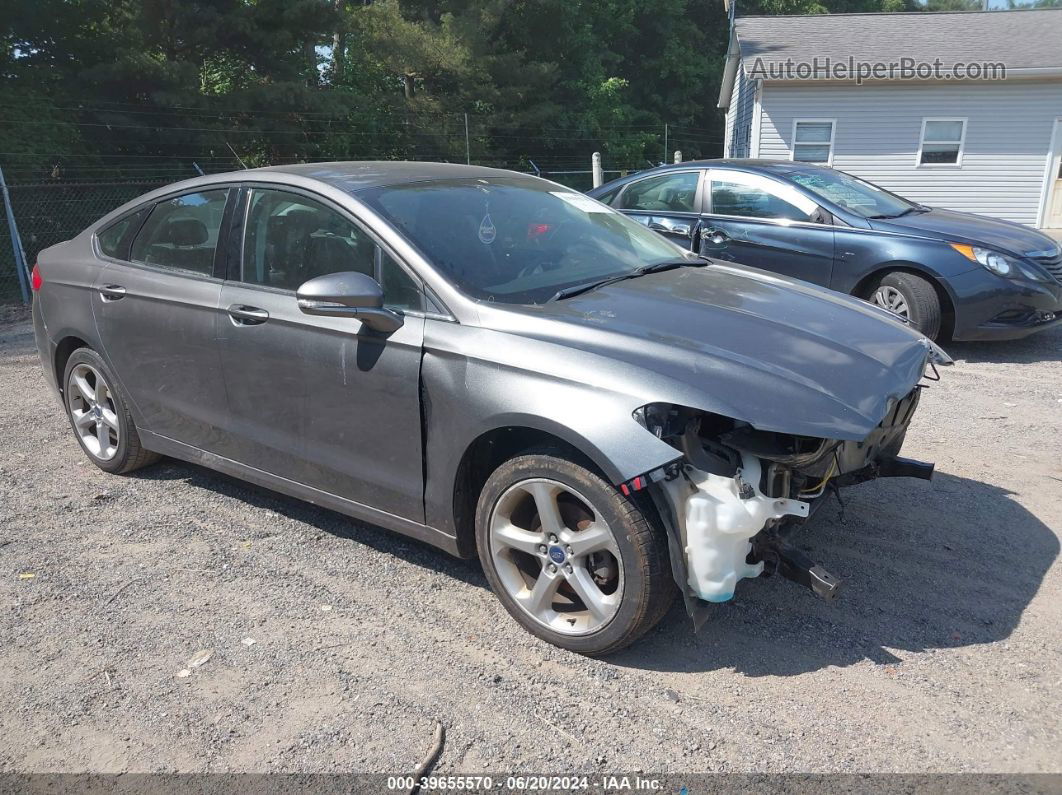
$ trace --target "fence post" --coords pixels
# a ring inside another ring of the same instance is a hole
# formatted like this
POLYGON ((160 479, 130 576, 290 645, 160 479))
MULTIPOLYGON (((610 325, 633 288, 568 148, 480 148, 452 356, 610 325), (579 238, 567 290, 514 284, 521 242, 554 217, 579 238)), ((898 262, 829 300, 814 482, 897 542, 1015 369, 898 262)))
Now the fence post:
POLYGON ((464 115, 464 126, 466 150, 466 164, 470 165, 471 161, 470 154, 469 117, 467 111, 464 115))
POLYGON ((674 163, 678 164, 682 162, 682 150, 675 150, 674 155, 674 163))
POLYGON ((18 275, 20 289, 24 303, 28 305, 30 301, 30 295, 28 287, 28 276, 24 251, 18 231, 7 185, 0 167, 0 188, 2 192, 6 216, 11 238, 16 270, 18 275))
POLYGON ((600 187, 604 183, 604 178, 601 155, 600 152, 594 152, 592 156, 592 180, 594 188, 600 187))

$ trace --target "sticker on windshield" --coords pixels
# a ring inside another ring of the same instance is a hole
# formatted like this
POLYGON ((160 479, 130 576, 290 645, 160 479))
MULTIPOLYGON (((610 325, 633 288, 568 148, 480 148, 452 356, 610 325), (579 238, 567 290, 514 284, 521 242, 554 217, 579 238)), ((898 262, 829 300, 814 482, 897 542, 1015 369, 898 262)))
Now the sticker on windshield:
POLYGON ((577 208, 588 213, 613 213, 615 211, 591 198, 582 194, 556 191, 550 193, 577 208))
POLYGON ((486 245, 490 245, 496 238, 497 230, 488 212, 482 220, 478 230, 478 236, 481 242, 486 245))

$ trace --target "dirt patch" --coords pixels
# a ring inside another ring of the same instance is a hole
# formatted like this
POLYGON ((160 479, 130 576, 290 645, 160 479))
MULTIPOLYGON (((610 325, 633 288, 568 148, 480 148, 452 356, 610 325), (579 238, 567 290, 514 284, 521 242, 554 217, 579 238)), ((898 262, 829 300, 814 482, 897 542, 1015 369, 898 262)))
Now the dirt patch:
POLYGON ((30 311, 29 307, 17 304, 8 304, 0 303, 0 326, 7 326, 19 323, 28 322, 30 318, 30 311))

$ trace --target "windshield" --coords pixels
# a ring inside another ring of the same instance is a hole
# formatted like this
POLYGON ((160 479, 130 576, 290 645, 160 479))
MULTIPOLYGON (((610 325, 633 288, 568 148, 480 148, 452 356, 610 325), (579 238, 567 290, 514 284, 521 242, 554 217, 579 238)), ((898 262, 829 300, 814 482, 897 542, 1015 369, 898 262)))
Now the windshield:
POLYGON ((481 300, 523 304, 544 302, 565 288, 629 274, 645 267, 686 258, 695 260, 694 255, 610 208, 582 194, 534 177, 502 176, 485 178, 436 180, 369 189, 357 195, 405 235, 438 270, 465 293, 481 300))
POLYGON ((872 184, 847 174, 835 171, 815 171, 813 172, 793 172, 788 175, 796 183, 832 203, 867 218, 883 218, 896 217, 918 209, 917 205, 872 184))

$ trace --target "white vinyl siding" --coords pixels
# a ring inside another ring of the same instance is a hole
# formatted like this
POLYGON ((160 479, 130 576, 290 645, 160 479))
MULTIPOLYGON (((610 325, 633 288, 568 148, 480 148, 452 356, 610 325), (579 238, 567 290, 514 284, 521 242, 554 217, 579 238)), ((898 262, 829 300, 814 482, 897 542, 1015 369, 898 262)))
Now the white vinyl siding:
POLYGON ((1054 121, 1062 108, 1062 82, 1009 81, 1002 83, 848 85, 771 83, 762 94, 758 156, 770 159, 791 160, 795 121, 816 118, 836 119, 832 166, 880 185, 914 201, 940 207, 983 214, 1032 225, 1036 225, 1054 121), (924 119, 965 119, 961 167, 921 167, 917 165, 924 119))
POLYGON ((750 80, 745 76, 744 71, 739 69, 736 77, 734 92, 727 110, 727 124, 725 146, 725 156, 739 158, 751 157, 751 134, 757 81, 750 80))

